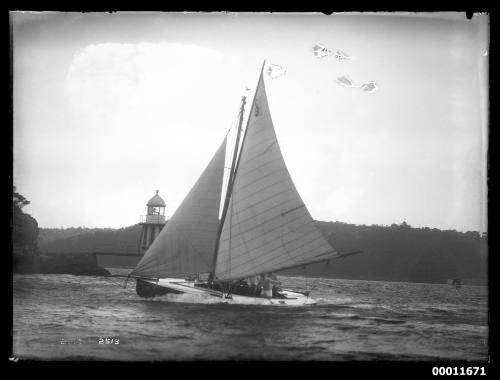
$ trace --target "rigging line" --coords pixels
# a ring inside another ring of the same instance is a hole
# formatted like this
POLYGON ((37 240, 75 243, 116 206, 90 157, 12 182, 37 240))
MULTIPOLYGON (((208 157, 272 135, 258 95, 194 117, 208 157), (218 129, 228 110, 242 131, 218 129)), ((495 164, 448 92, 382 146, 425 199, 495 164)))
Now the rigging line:
POLYGON ((114 285, 119 286, 117 287, 122 287, 121 283, 116 282, 112 280, 107 276, 104 276, 104 278, 114 285))
POLYGON ((309 263, 319 261, 317 260, 324 261, 329 261, 338 258, 338 252, 336 251, 331 251, 326 253, 313 256, 310 257, 301 261, 296 262, 296 265, 308 265, 309 263))
MULTIPOLYGON (((242 99, 242 103, 240 108, 238 128, 234 150, 229 178, 228 179, 226 192, 224 200, 222 214, 219 223, 216 239, 213 258, 212 263, 212 270, 209 279, 209 281, 213 280, 215 273, 215 268, 217 261, 217 257, 221 233, 222 233, 223 227, 232 193, 236 171, 238 165, 241 158, 241 153, 238 157, 239 142, 241 134, 241 126, 243 122, 244 113, 244 109, 246 102, 246 95, 242 99)), ((241 145, 241 150, 243 147, 243 142, 241 145)), ((245 133, 246 136, 246 130, 245 133)))
MULTIPOLYGON (((256 103, 257 94, 258 94, 261 83, 264 87, 263 71, 265 66, 265 60, 264 60, 260 73, 258 82, 253 98, 252 102, 246 123, 246 127, 245 130, 239 151, 239 155, 237 155, 237 149, 235 149, 235 153, 233 157, 233 164, 236 159, 236 166, 233 165, 232 177, 231 176, 228 185, 227 197, 231 197, 236 176, 241 160, 244 144, 248 133, 249 125, 256 103)), ((219 231, 216 242, 216 246, 213 264, 214 268, 211 277, 215 275, 217 259, 218 252, 219 242, 223 227, 225 216, 226 218, 227 206, 223 212, 219 231)), ((241 125, 243 120, 243 116, 244 110, 243 108, 245 103, 243 102, 241 115, 240 122, 238 130, 238 138, 239 140, 241 129, 241 125)), ((247 99, 244 96, 243 100, 247 99)))
POLYGON ((229 129, 228 129, 226 133, 226 137, 228 137, 229 134, 234 128, 237 124, 237 122, 239 114, 240 111, 238 109, 238 111, 234 113, 234 115, 231 120, 229 129))

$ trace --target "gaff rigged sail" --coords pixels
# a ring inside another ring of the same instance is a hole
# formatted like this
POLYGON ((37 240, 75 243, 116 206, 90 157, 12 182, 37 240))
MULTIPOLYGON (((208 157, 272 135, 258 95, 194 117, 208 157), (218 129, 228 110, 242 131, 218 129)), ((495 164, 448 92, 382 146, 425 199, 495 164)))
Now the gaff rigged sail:
POLYGON ((221 280, 237 279, 317 261, 319 257, 334 257, 336 253, 315 225, 311 216, 296 189, 287 169, 277 141, 268 105, 263 77, 261 73, 253 105, 251 109, 236 171, 228 211, 225 218, 219 242, 215 268, 215 277, 221 280))

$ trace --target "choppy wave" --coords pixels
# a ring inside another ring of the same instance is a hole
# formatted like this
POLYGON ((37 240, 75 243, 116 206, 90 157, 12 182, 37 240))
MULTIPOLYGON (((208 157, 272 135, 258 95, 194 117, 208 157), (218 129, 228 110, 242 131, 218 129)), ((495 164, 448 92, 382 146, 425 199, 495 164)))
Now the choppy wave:
POLYGON ((440 285, 297 278, 281 278, 285 286, 310 290, 318 304, 299 308, 271 308, 267 306, 229 305, 205 296, 170 294, 152 299, 142 299, 135 294, 134 286, 112 283, 103 278, 65 275, 14 275, 14 351, 17 356, 26 358, 76 360, 248 360, 414 360, 449 359, 482 360, 488 355, 487 288, 463 286, 460 290, 440 285), (118 339, 118 344, 99 344, 101 338, 118 339))

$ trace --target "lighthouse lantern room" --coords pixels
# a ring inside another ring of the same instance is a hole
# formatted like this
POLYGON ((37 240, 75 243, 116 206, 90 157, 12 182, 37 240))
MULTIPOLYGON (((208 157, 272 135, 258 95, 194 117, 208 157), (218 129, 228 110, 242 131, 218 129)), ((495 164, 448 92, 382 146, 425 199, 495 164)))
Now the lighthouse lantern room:
POLYGON ((166 222, 165 219, 165 211, 166 205, 163 199, 158 194, 159 190, 156 190, 156 194, 147 202, 147 213, 145 217, 141 217, 142 230, 140 248, 141 246, 141 253, 145 252, 159 234, 166 222))

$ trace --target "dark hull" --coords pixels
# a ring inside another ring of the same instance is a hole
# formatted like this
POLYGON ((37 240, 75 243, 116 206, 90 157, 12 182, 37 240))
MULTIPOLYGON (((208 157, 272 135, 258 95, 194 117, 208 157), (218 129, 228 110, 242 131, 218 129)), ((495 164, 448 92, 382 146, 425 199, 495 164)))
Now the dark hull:
POLYGON ((182 294, 182 292, 156 285, 140 279, 136 279, 136 292, 140 297, 147 298, 152 298, 156 296, 161 296, 167 294, 182 294))

